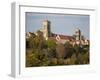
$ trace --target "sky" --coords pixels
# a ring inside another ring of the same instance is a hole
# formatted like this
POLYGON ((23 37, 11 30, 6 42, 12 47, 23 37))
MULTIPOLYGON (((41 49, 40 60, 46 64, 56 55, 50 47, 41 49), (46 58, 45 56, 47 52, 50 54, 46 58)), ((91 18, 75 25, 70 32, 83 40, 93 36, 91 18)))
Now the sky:
POLYGON ((49 20, 51 23, 51 32, 58 34, 66 35, 70 35, 70 36, 74 34, 76 29, 79 28, 84 36, 85 38, 89 39, 89 27, 90 29, 89 25, 90 27, 89 21, 90 23, 89 16, 90 15, 80 15, 76 14, 78 15, 72 14, 56 14, 42 13, 27 12, 26 13, 26 32, 35 32, 43 27, 42 24, 44 20, 49 20))

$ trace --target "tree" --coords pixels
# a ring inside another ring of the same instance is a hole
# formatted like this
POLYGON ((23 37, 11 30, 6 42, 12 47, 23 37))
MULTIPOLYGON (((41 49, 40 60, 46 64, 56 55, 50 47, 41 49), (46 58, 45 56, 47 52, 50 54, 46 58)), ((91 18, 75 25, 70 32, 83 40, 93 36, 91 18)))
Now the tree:
POLYGON ((57 58, 51 58, 50 61, 50 66, 54 66, 57 65, 57 58))
POLYGON ((80 53, 79 55, 78 53, 77 62, 79 64, 88 64, 89 62, 89 53, 80 53))
POLYGON ((57 58, 64 58, 65 54, 66 53, 65 48, 63 44, 58 44, 56 47, 56 52, 57 58))
POLYGON ((65 48, 66 52, 65 50, 66 54, 65 52, 65 58, 70 58, 74 52, 74 47, 68 42, 67 42, 64 44, 65 48))
POLYGON ((43 50, 34 49, 34 51, 33 52, 29 54, 29 52, 26 56, 26 65, 27 67, 40 66, 48 66, 50 63, 50 61, 46 54, 45 54, 43 50))
POLYGON ((70 64, 76 64, 76 60, 77 60, 76 54, 72 54, 71 58, 70 59, 70 64))
POLYGON ((38 66, 45 66, 49 65, 50 62, 49 59, 43 50, 37 50, 34 52, 37 52, 37 57, 36 55, 37 59, 41 62, 38 63, 38 66))
POLYGON ((51 48, 54 49, 56 48, 56 42, 52 40, 48 40, 46 41, 47 47, 51 49, 51 48))
POLYGON ((62 58, 58 58, 57 60, 58 64, 57 62, 58 65, 63 65, 64 63, 64 59, 62 58))
POLYGON ((70 65, 71 63, 71 59, 69 58, 65 59, 64 60, 64 64, 66 65, 70 65))
POLYGON ((26 67, 30 67, 37 66, 37 65, 39 61, 36 56, 36 54, 28 53, 26 56, 26 67))
POLYGON ((48 53, 48 57, 51 58, 55 58, 56 56, 56 45, 55 41, 51 40, 47 40, 46 42, 48 53))
POLYGON ((43 33, 41 31, 37 31, 37 36, 33 37, 31 37, 27 40, 26 41, 27 46, 29 46, 29 48, 38 49, 36 48, 41 49, 42 49, 47 47, 45 41, 44 36, 43 38, 43 33))

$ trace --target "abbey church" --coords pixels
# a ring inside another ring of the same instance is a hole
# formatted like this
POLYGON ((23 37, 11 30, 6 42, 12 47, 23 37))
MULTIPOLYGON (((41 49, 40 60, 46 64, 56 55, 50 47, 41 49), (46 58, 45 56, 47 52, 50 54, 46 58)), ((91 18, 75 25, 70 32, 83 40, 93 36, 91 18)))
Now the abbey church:
MULTIPOLYGON (((76 29, 75 33, 71 36, 70 35, 66 35, 56 34, 51 31, 52 26, 51 28, 51 22, 47 20, 44 20, 42 24, 42 28, 38 31, 41 31, 43 34, 43 38, 44 36, 45 40, 49 40, 48 39, 56 41, 56 43, 60 43, 65 44, 63 43, 69 42, 74 46, 76 44, 89 45, 89 40, 85 39, 83 35, 81 34, 81 30, 80 29, 76 29)), ((30 32, 26 33, 26 38, 29 38, 32 34, 33 33, 30 32)))

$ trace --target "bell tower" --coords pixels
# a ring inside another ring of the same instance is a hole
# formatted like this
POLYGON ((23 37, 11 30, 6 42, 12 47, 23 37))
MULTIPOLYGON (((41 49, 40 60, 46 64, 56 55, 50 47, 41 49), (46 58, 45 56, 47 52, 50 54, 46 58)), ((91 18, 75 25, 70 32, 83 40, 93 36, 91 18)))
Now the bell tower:
POLYGON ((43 23, 43 34, 45 39, 47 40, 49 36, 50 37, 51 36, 50 23, 50 21, 46 20, 44 20, 43 23))
POLYGON ((76 40, 81 40, 81 30, 77 28, 75 32, 76 40))

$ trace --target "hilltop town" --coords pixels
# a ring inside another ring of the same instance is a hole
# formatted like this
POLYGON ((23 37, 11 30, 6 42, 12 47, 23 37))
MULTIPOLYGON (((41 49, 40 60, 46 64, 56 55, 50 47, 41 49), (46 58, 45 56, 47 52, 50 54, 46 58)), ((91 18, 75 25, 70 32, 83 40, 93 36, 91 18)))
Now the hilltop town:
POLYGON ((40 29, 35 32, 27 32, 26 35, 26 67, 44 66, 48 66, 65 65, 74 65, 85 64, 89 64, 90 60, 89 62, 89 49, 90 43, 89 45, 89 40, 85 38, 80 29, 77 28, 73 34, 74 35, 69 35, 55 34, 55 33, 51 31, 52 25, 51 27, 51 22, 48 20, 44 20, 42 25, 41 29, 40 29))
MULTIPOLYGON (((76 44, 89 45, 89 40, 85 39, 83 35, 81 34, 81 30, 77 28, 75 31, 76 32, 72 35, 74 36, 66 35, 58 34, 52 33, 51 28, 52 28, 50 24, 51 24, 51 22, 47 20, 44 20, 43 23, 42 28, 39 30, 37 30, 41 32, 41 33, 45 39, 45 40, 49 40, 47 39, 56 41, 56 43, 63 43, 63 44, 67 42, 69 42, 74 46, 76 44)), ((26 38, 28 38, 32 36, 33 35, 38 35, 37 32, 33 32, 32 34, 32 32, 28 32, 27 34, 26 32, 26 38)))

